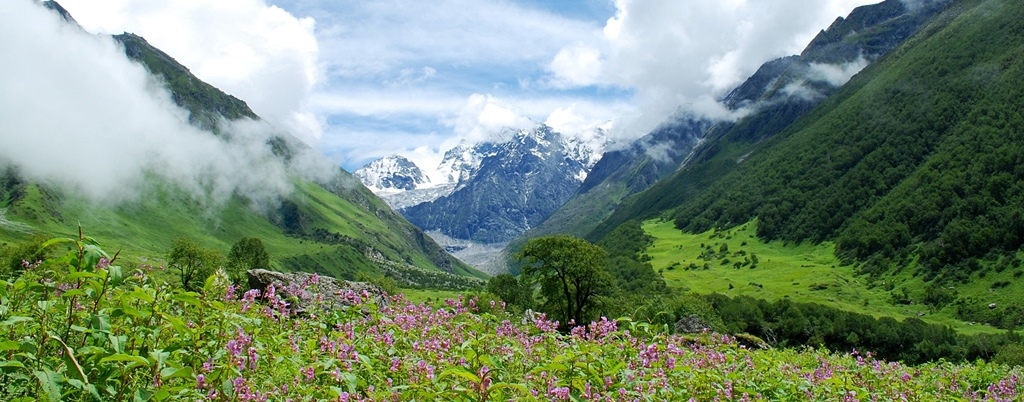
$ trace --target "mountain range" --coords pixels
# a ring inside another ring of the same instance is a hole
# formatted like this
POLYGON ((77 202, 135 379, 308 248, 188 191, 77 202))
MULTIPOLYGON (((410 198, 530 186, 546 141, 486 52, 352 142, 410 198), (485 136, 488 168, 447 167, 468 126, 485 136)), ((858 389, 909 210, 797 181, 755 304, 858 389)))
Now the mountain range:
MULTIPOLYGON (((714 120, 681 110, 653 131, 625 148, 604 154, 584 183, 568 202, 541 225, 527 233, 526 238, 555 233, 571 233, 582 237, 601 226, 600 234, 622 222, 615 217, 603 224, 625 198, 641 192, 686 166, 695 165, 701 172, 690 177, 688 182, 679 184, 684 188, 701 187, 717 176, 712 172, 723 167, 703 163, 732 140, 748 143, 757 143, 778 133, 826 99, 855 74, 894 49, 919 30, 933 15, 942 10, 947 1, 918 2, 912 8, 904 1, 890 0, 878 4, 859 7, 844 18, 840 17, 812 40, 801 54, 780 58, 764 63, 752 76, 728 93, 721 103, 739 119, 714 120)), ((741 153, 734 157, 741 162, 748 155, 741 153)), ((647 204, 635 207, 644 210, 647 204)))
POLYGON ((462 240, 478 244, 500 244, 511 240, 542 221, 574 192, 588 175, 603 151, 605 135, 600 128, 586 134, 589 140, 563 135, 542 124, 519 129, 509 128, 493 134, 494 139, 477 143, 462 142, 445 153, 432 178, 409 160, 397 155, 375 160, 355 172, 356 176, 416 225, 425 230, 435 232, 450 240, 462 240))

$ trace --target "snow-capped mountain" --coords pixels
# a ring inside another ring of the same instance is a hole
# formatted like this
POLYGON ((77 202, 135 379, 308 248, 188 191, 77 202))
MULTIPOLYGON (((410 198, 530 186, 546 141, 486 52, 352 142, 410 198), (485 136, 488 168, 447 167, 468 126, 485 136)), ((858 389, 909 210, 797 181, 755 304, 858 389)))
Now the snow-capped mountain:
MULTIPOLYGON (((372 191, 398 210, 438 199, 464 187, 475 178, 484 160, 499 156, 511 149, 513 141, 522 141, 523 137, 537 136, 535 129, 516 129, 506 128, 494 134, 491 140, 473 144, 464 139, 455 147, 447 151, 436 169, 429 174, 407 158, 398 155, 394 155, 375 160, 355 172, 356 176, 372 191)), ((580 168, 572 174, 581 184, 600 158, 608 144, 608 138, 604 128, 594 127, 576 136, 567 136, 556 133, 553 140, 560 144, 564 158, 580 168)), ((539 142, 549 145, 548 141, 541 138, 539 142)))
POLYGON ((374 193, 387 194, 429 187, 431 183, 430 178, 426 176, 416 164, 406 158, 399 155, 393 155, 375 160, 354 172, 355 176, 374 193))
POLYGON ((463 144, 447 154, 441 168, 453 167, 448 171, 451 178, 458 181, 452 193, 435 200, 403 209, 401 213, 420 227, 438 231, 455 239, 469 239, 484 243, 500 243, 512 239, 531 227, 537 225, 571 196, 581 184, 600 150, 590 149, 583 145, 594 141, 573 141, 541 123, 531 129, 505 130, 497 136, 511 139, 503 142, 490 142, 469 146, 463 144))
POLYGON ((600 159, 609 144, 605 127, 595 127, 574 136, 565 136, 540 123, 532 127, 519 129, 508 128, 494 133, 491 140, 475 143, 463 141, 445 153, 443 159, 433 171, 420 169, 408 159, 393 156, 374 161, 355 173, 363 183, 416 225, 429 230, 432 237, 454 245, 450 251, 457 257, 481 269, 489 267, 498 269, 502 244, 540 223, 574 194, 600 159), (428 171, 430 177, 417 181, 412 178, 426 176, 428 171))

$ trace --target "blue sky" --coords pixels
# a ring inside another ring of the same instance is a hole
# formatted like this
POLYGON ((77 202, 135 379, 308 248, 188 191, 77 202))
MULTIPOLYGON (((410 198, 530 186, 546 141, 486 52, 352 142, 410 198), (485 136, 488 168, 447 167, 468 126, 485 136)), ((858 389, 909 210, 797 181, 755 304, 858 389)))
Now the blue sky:
POLYGON ((609 128, 613 138, 624 141, 643 135, 681 107, 713 117, 725 117, 715 100, 770 59, 799 52, 818 31, 869 0, 724 0, 711 2, 690 0, 578 0, 574 1, 442 0, 378 0, 362 1, 268 0, 67 0, 61 2, 90 32, 140 34, 190 68, 197 76, 245 100, 267 121, 291 131, 351 172, 376 157, 399 153, 411 158, 427 171, 434 167, 444 152, 464 138, 478 142, 502 127, 544 122, 568 134, 582 133, 599 124, 609 128))

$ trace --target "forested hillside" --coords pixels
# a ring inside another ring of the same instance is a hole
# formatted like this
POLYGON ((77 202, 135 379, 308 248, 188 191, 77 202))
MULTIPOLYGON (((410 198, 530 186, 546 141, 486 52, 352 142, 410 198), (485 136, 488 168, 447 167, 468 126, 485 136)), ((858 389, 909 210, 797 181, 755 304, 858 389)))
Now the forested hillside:
MULTIPOLYGON (((632 204, 652 207, 620 210, 624 217, 650 215, 679 206, 673 214, 680 228, 693 231, 732 226, 759 218, 759 235, 767 239, 806 240, 842 239, 842 253, 862 260, 882 250, 880 243, 892 244, 893 251, 914 243, 938 239, 943 220, 925 217, 946 216, 945 222, 985 215, 998 205, 1011 205, 1020 176, 1017 150, 1020 115, 1013 100, 1021 96, 1020 46, 1022 42, 1019 5, 998 1, 959 1, 910 42, 858 75, 829 100, 778 135, 752 147, 747 158, 737 160, 735 141, 720 140, 704 162, 694 163, 636 199, 632 204), (716 174, 715 165, 730 171, 696 196, 687 196, 688 183, 698 181, 695 174, 716 174), (912 189, 942 198, 945 203, 926 203, 908 196, 912 189), (956 198, 985 198, 974 208, 954 207, 956 198), (901 204, 914 210, 899 214, 894 209, 901 204), (866 232, 885 237, 888 241, 871 240, 866 232), (871 231, 863 230, 868 223, 875 225, 871 231), (905 230, 892 229, 900 224, 908 226, 905 230), (935 233, 928 237, 925 227, 935 233), (881 225, 884 220, 897 225, 881 225)), ((1015 250, 1019 243, 1007 232, 1016 226, 977 223, 986 226, 1002 226, 1000 248, 1015 250)), ((974 256, 985 254, 991 247, 973 246, 963 250, 974 256)), ((1001 219, 1007 224, 1016 215, 1010 214, 1001 219)))
POLYGON ((887 54, 911 36, 949 4, 949 0, 930 0, 918 3, 913 8, 901 0, 889 0, 880 3, 858 7, 847 16, 838 18, 811 41, 800 54, 780 58, 766 62, 752 75, 722 98, 722 104, 739 118, 735 120, 715 120, 681 109, 678 116, 671 117, 659 127, 627 148, 606 153, 576 195, 549 219, 528 234, 537 235, 564 232, 583 235, 596 229, 596 233, 605 233, 624 221, 620 218, 652 209, 672 208, 676 199, 649 197, 636 204, 626 202, 615 215, 611 214, 623 199, 646 189, 678 171, 681 166, 693 166, 697 170, 687 176, 681 193, 690 196, 735 166, 735 160, 742 159, 760 142, 777 134, 832 95, 851 75, 887 54), (712 161, 714 156, 723 153, 731 156, 731 160, 712 161))
POLYGON ((773 143, 697 197, 684 203, 674 214, 678 227, 690 231, 702 231, 712 226, 729 227, 758 217, 760 237, 793 241, 837 239, 839 254, 861 262, 876 256, 890 259, 916 254, 930 272, 969 274, 970 260, 991 253, 1017 252, 1024 240, 1024 222, 1021 218, 1024 195, 1024 148, 1019 100, 1024 94, 1020 47, 1024 40, 1024 7, 1019 3, 1000 1, 962 2, 915 41, 854 79, 838 96, 789 129, 773 143))

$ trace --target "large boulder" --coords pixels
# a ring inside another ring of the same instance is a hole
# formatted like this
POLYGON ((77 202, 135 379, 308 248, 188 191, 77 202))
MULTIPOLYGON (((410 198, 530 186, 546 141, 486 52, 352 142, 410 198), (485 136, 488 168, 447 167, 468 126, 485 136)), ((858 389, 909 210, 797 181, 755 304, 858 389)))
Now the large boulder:
POLYGON ((683 318, 676 322, 675 327, 676 333, 685 334, 703 333, 709 329, 709 325, 702 318, 695 314, 692 314, 683 318))
POLYGON ((249 290, 258 290, 264 299, 271 295, 269 289, 273 285, 273 295, 278 299, 288 304, 287 308, 291 314, 303 314, 317 305, 329 310, 346 307, 365 302, 372 302, 382 305, 387 304, 387 299, 383 290, 379 287, 370 283, 339 280, 332 277, 325 277, 314 274, 300 272, 284 273, 260 269, 247 270, 248 284, 249 290))

